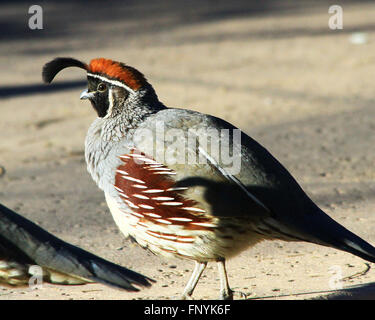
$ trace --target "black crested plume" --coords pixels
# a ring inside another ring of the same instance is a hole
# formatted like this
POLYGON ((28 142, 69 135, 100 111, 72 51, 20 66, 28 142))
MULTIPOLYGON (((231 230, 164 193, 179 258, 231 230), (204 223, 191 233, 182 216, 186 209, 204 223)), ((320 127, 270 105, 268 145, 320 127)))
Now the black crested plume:
POLYGON ((42 77, 44 82, 47 83, 51 83, 55 76, 62 70, 69 67, 77 67, 86 70, 88 69, 88 66, 84 63, 80 61, 73 58, 67 57, 57 57, 44 65, 42 73, 42 77))

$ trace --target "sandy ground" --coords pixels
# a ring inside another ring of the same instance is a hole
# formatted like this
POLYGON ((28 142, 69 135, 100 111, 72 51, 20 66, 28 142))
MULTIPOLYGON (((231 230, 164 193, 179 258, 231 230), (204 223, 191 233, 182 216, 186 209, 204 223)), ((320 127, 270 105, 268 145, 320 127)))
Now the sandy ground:
MULTIPOLYGON (((144 274, 158 281, 150 288, 133 294, 95 284, 80 286, 54 286, 46 284, 39 290, 0 288, 0 299, 170 299, 180 294, 193 268, 193 262, 178 259, 168 260, 155 256, 124 239, 117 229, 105 204, 102 192, 96 187, 86 171, 83 152, 83 143, 87 128, 95 116, 88 102, 79 101, 79 94, 85 86, 82 71, 71 69, 60 74, 57 79, 59 84, 46 89, 41 82, 41 66, 55 56, 72 56, 86 61, 101 56, 123 61, 141 70, 154 86, 160 98, 167 106, 184 107, 216 115, 235 124, 261 143, 287 167, 306 191, 328 214, 366 240, 375 245, 375 168, 375 110, 374 106, 375 42, 375 5, 369 1, 341 2, 344 9, 344 29, 333 31, 328 28, 328 1, 263 1, 201 2, 194 0, 184 5, 171 1, 155 1, 148 3, 111 1, 112 6, 93 1, 88 7, 83 1, 41 2, 44 10, 44 30, 27 29, 28 1, 2 1, 0 8, 1 33, 0 38, 0 129, 0 166, 6 170, 0 177, 0 202, 22 214, 63 239, 110 260, 144 274), (365 44, 353 44, 350 40, 353 32, 364 32, 367 37, 365 44)), ((252 298, 275 299, 307 299, 330 289, 331 268, 341 271, 344 286, 375 281, 373 266, 365 274, 366 266, 364 261, 350 254, 306 243, 277 242, 264 242, 228 261, 229 279, 232 288, 246 293, 252 298)), ((219 283, 215 265, 210 263, 195 292, 195 299, 218 298, 219 283)))

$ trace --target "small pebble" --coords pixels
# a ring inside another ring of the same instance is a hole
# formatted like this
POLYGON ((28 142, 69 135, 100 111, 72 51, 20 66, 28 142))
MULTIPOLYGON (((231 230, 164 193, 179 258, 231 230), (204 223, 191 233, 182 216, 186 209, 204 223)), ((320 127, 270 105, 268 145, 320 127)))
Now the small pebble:
POLYGON ((368 37, 366 33, 361 32, 351 33, 349 40, 352 44, 360 45, 362 44, 366 44, 368 41, 368 37))

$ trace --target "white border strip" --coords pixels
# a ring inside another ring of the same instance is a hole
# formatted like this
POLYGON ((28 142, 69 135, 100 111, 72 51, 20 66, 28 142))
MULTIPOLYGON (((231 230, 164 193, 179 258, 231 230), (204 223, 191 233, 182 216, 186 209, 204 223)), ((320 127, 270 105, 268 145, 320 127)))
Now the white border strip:
POLYGON ((200 145, 198 148, 198 150, 225 176, 230 180, 231 180, 237 184, 251 199, 268 211, 270 211, 263 203, 247 190, 245 186, 236 177, 232 175, 227 173, 225 169, 218 164, 216 160, 211 157, 200 145))

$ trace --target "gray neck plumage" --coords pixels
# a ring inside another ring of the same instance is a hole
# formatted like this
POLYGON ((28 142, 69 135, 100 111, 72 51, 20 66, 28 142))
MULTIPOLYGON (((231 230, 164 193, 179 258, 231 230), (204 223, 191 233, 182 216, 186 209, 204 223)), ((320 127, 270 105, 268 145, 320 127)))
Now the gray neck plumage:
POLYGON ((126 152, 127 146, 131 140, 135 130, 150 116, 166 108, 158 99, 152 88, 152 90, 137 91, 137 94, 129 94, 129 96, 122 98, 110 98, 111 102, 106 116, 96 118, 90 126, 85 141, 85 156, 88 170, 94 180, 102 190, 106 190, 107 186, 105 178, 109 175, 102 171, 112 166, 103 165, 103 162, 109 161, 110 162, 116 161, 116 157, 109 157, 110 153, 122 152, 126 152), (128 143, 118 143, 121 141, 128 141, 128 143))
POLYGON ((115 140, 113 141, 118 141, 130 131, 137 129, 140 124, 149 116, 157 112, 166 108, 159 100, 154 90, 150 84, 150 86, 140 90, 135 94, 131 94, 127 97, 123 99, 118 99, 118 97, 113 97, 108 113, 101 121, 102 129, 101 136, 103 140, 108 141, 115 140))

